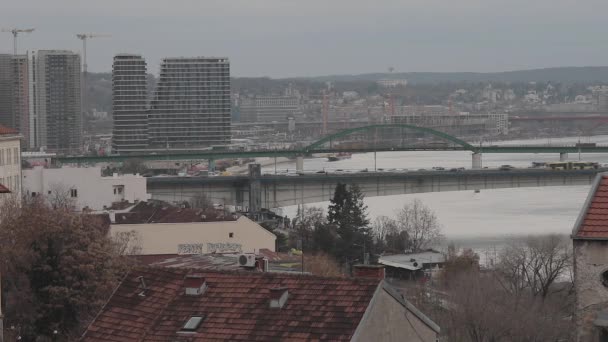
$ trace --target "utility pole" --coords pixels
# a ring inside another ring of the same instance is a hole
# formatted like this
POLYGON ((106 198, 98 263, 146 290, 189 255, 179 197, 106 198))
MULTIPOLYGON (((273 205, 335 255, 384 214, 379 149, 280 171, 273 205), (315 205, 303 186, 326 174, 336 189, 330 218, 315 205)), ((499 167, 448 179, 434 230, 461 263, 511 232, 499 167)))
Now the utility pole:
POLYGON ((26 29, 10 28, 4 28, 0 31, 3 32, 8 32, 12 34, 14 38, 13 39, 13 54, 17 56, 17 38, 19 33, 29 33, 34 32, 35 28, 26 29))

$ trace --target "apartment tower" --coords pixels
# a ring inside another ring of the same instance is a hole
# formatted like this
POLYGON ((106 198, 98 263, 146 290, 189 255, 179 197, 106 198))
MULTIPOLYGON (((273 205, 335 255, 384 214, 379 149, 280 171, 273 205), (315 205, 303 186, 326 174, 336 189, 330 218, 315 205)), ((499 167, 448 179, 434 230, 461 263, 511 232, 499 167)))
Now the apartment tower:
MULTIPOLYGON (((27 55, 0 54, 0 124, 17 130, 24 138, 26 143, 29 135, 29 98, 28 75, 28 60, 27 55)), ((27 147, 27 143, 22 146, 27 147)))
POLYGON ((187 58, 165 58, 161 64, 159 77, 151 104, 148 126, 149 148, 153 150, 186 150, 197 149, 214 145, 228 144, 230 140, 231 106, 230 89, 230 67, 228 58, 201 57, 187 58))
POLYGON ((70 51, 58 50, 40 50, 33 54, 30 60, 30 91, 31 95, 30 110, 30 147, 39 148, 54 152, 70 154, 77 153, 81 150, 82 140, 81 80, 81 60, 79 55, 70 51))
POLYGON ((146 62, 140 55, 128 54, 119 54, 114 57, 112 73, 113 119, 113 124, 112 147, 113 151, 122 154, 132 152, 142 152, 146 150, 148 146, 148 121, 147 98, 147 75, 146 62))

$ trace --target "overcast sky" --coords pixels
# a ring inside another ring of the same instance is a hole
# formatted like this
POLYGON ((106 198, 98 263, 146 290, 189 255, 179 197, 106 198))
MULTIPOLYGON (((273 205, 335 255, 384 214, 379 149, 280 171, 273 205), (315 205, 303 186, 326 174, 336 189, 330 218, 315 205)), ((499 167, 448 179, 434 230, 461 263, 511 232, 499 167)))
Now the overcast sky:
MULTIPOLYGON (((398 72, 421 71, 501 71, 544 67, 608 65, 608 0, 305 0, 102 0, 5 0, 0 8, 0 27, 37 28, 33 34, 20 36, 19 51, 47 48, 81 50, 81 42, 75 38, 75 33, 88 32, 111 34, 112 38, 101 38, 89 41, 89 71, 111 71, 112 55, 123 52, 140 53, 148 60, 149 71, 156 74, 161 57, 182 56, 228 56, 231 61, 232 75, 284 77, 385 72, 392 65, 398 72)), ((0 37, 0 52, 12 52, 12 36, 4 32, 0 37)))

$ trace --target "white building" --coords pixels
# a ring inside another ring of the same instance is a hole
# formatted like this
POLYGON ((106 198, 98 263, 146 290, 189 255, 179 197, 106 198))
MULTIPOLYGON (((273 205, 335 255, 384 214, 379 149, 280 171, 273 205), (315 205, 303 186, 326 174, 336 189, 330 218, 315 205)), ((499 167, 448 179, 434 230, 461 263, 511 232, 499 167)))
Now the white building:
POLYGON ((0 201, 9 196, 14 195, 18 198, 21 196, 21 184, 20 180, 21 176, 21 161, 20 156, 21 144, 20 135, 14 130, 0 125, 0 201))
POLYGON ((29 197, 44 196, 50 199, 54 196, 67 196, 73 200, 75 209, 80 210, 86 207, 93 210, 102 210, 105 205, 109 207, 112 203, 125 201, 130 202, 150 200, 151 195, 147 193, 147 187, 146 178, 139 175, 121 175, 115 174, 110 177, 101 177, 101 167, 77 168, 70 167, 56 168, 45 168, 37 166, 32 169, 23 170, 23 190, 29 197))
POLYGON ((405 87, 407 84, 407 80, 405 79, 382 79, 377 81, 377 84, 383 87, 390 88, 394 87, 401 86, 405 87))
MULTIPOLYGON (((221 253, 254 253, 262 249, 275 250, 276 236, 255 222, 242 215, 235 220, 200 222, 166 223, 111 224, 110 234, 114 235, 135 232, 137 237, 136 241, 141 249, 138 255, 146 256, 221 253)), ((115 222, 120 213, 110 213, 111 220, 115 222)))

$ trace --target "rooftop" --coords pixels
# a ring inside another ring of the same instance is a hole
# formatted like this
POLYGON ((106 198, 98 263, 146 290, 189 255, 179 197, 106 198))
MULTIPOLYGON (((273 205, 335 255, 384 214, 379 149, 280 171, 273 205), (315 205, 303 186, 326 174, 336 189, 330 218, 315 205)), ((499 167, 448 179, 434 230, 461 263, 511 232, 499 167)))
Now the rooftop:
POLYGON ((12 193, 11 192, 7 187, 0 183, 0 194, 8 193, 12 193))
POLYGON ((115 213, 115 224, 132 224, 155 223, 179 223, 202 222, 235 221, 238 219, 238 215, 228 214, 224 214, 224 212, 213 209, 209 209, 205 210, 201 209, 183 208, 177 207, 161 202, 139 202, 131 207, 130 209, 123 206, 116 206, 111 208, 120 211, 115 213))
POLYGON ((597 176, 573 229, 572 239, 593 239, 608 240, 608 174, 602 173, 597 176))
POLYGON ((445 256, 441 253, 434 251, 426 251, 426 252, 406 254, 400 254, 383 256, 377 261, 381 264, 392 267, 404 268, 413 271, 417 270, 422 269, 424 264, 445 263, 445 256))
POLYGON ((18 131, 15 130, 11 128, 1 125, 0 126, 0 135, 15 135, 19 134, 18 131))
POLYGON ((345 278, 328 278, 276 273, 220 272, 182 269, 144 267, 132 269, 84 335, 82 341, 175 341, 179 340, 196 341, 302 341, 319 340, 350 341, 378 287, 380 280, 345 278), (194 274, 204 281, 202 294, 195 296, 185 294, 184 282, 187 276, 194 274), (284 288, 289 292, 284 305, 274 308, 270 306, 271 289, 284 288), (203 317, 193 329, 185 330, 186 323, 194 317, 203 317))

